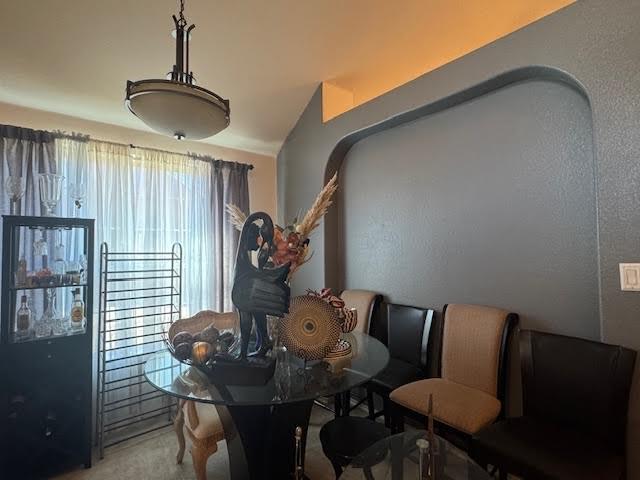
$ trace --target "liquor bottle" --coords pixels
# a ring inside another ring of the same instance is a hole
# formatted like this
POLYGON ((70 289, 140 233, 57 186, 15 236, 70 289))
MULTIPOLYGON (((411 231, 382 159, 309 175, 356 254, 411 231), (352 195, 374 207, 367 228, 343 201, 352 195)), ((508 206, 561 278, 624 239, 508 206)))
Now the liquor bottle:
POLYGON ((21 305, 17 312, 16 321, 16 338, 20 340, 27 338, 30 334, 31 327, 32 313, 27 303, 27 296, 22 294, 21 301, 21 305))
POLYGON ((71 328, 76 331, 84 329, 86 319, 85 318, 85 306, 81 294, 81 288, 77 288, 73 290, 74 299, 71 308, 70 318, 71 322, 71 328))

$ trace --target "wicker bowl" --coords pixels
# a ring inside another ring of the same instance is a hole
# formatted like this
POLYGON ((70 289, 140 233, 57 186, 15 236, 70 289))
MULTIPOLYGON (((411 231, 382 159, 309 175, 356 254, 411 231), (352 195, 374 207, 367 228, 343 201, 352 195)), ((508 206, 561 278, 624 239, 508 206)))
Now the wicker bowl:
POLYGON ((173 323, 164 336, 165 343, 173 356, 181 362, 192 366, 207 375, 210 381, 215 384, 228 385, 263 385, 273 377, 276 362, 269 358, 263 359, 246 359, 242 361, 232 358, 219 358, 210 360, 204 365, 194 363, 191 358, 182 360, 176 356, 172 340, 178 332, 187 332, 195 335, 211 324, 220 331, 235 331, 239 324, 239 318, 236 312, 220 313, 209 311, 202 311, 190 318, 180 319, 173 323))
POLYGON ((168 349, 175 358, 186 364, 198 366, 190 359, 180 360, 175 355, 175 350, 172 341, 176 334, 182 332, 187 332, 194 335, 200 332, 205 328, 213 324, 214 327, 220 331, 233 330, 239 324, 238 315, 234 312, 220 313, 209 310, 204 310, 191 317, 179 319, 172 323, 170 327, 163 337, 168 349))

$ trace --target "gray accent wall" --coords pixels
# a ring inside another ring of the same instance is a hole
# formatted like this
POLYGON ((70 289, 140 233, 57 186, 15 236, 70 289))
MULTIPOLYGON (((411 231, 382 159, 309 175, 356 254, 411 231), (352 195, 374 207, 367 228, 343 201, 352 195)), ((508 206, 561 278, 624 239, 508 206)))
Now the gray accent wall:
POLYGON ((591 113, 587 100, 570 87, 556 82, 534 81, 509 86, 441 112, 374 135, 354 144, 344 159, 340 172, 342 195, 335 208, 341 210, 341 227, 337 232, 343 243, 340 274, 343 288, 366 289, 381 292, 393 303, 440 307, 449 302, 493 305, 522 313, 528 327, 596 339, 600 337, 597 272, 596 213, 591 113))
MULTIPOLYGON (((640 261, 640 0, 580 0, 574 4, 529 26, 352 110, 326 123, 322 123, 320 89, 316 92, 287 139, 278 157, 279 211, 284 218, 293 218, 299 209, 308 208, 331 170, 340 166, 362 132, 393 122, 404 114, 427 108, 470 89, 482 89, 496 78, 537 65, 568 78, 583 92, 591 106, 597 218, 598 303, 601 339, 640 350, 640 293, 622 292, 619 284, 618 263, 640 261)), ((307 288, 319 288, 336 280, 333 266, 339 265, 344 246, 339 244, 325 251, 325 240, 331 246, 331 239, 321 227, 312 239, 315 257, 295 275, 294 290, 300 292, 307 288)), ((640 368, 636 368, 629 413, 629 478, 640 480, 640 368)), ((562 331, 562 324, 553 321, 548 330, 562 331)), ((532 79, 538 79, 539 69, 531 69, 532 79)), ((523 311, 524 325, 528 326, 529 312, 523 311)), ((555 288, 561 292, 566 284, 558 282, 555 288)))

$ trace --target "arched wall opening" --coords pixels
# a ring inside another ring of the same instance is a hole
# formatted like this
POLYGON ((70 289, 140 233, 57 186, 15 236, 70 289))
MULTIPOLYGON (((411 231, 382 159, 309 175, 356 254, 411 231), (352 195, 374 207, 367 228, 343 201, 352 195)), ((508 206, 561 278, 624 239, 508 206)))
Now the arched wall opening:
POLYGON ((591 109, 583 88, 568 75, 542 66, 510 72, 434 104, 398 116, 345 137, 335 148, 327 167, 327 177, 339 169, 341 186, 335 207, 325 223, 325 272, 327 285, 337 288, 362 288, 383 292, 393 302, 440 308, 448 302, 492 304, 521 313, 524 326, 590 338, 600 337, 598 286, 596 197, 591 109))

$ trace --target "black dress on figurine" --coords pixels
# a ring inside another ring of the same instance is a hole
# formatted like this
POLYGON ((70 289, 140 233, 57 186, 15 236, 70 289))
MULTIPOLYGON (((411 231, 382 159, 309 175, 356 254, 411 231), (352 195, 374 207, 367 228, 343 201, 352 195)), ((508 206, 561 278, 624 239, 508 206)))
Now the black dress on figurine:
POLYGON ((272 347, 267 330, 267 315, 282 317, 289 310, 290 290, 286 282, 290 267, 289 263, 275 268, 270 266, 269 259, 274 248, 274 226, 271 217, 263 212, 257 212, 250 215, 245 222, 240 237, 236 260, 232 293, 232 300, 239 312, 240 320, 241 344, 240 358, 245 360, 248 356, 264 357, 272 347), (256 325, 256 350, 249 355, 248 349, 250 336, 254 320, 256 325), (251 262, 251 252, 258 250, 258 267, 251 262), (259 226, 255 223, 260 220, 263 223, 259 226))

